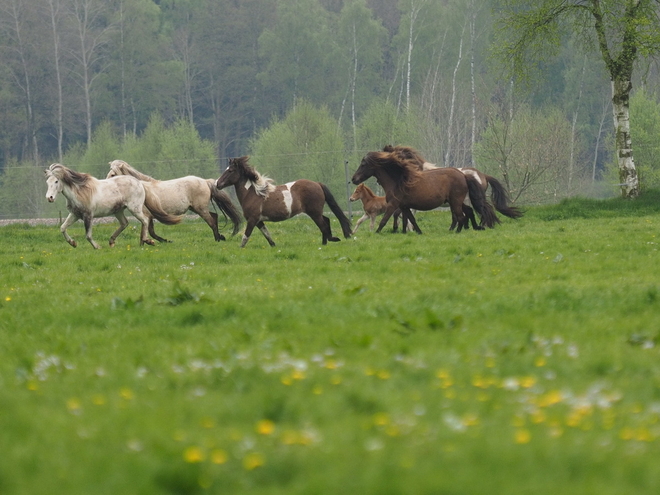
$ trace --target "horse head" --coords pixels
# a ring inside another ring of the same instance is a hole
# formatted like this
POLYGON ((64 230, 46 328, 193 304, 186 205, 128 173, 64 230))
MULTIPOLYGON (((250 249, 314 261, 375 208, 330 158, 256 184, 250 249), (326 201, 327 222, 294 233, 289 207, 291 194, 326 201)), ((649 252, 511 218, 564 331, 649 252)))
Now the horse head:
POLYGON ((216 183, 216 186, 219 190, 228 186, 235 185, 243 178, 247 180, 256 182, 259 177, 255 170, 248 164, 249 156, 243 156, 241 157, 228 159, 228 166, 216 183))
POLYGON ((119 160, 114 160, 111 162, 109 162, 110 170, 105 178, 108 179, 120 175, 126 175, 123 170, 123 166, 126 162, 119 160))
POLYGON ((62 191, 63 187, 62 179, 65 167, 60 164, 55 163, 50 165, 48 169, 44 170, 46 176, 47 188, 46 198, 48 202, 54 202, 58 194, 62 191))
POLYGON ((365 187, 363 183, 360 183, 356 188, 352 195, 350 196, 349 200, 353 202, 353 201, 357 201, 361 199, 363 195, 364 189, 365 187))
POLYGON ((362 159, 360 165, 356 171, 353 175, 351 180, 353 184, 358 185, 365 181, 369 178, 374 175, 374 164, 370 157, 373 152, 370 152, 362 159))

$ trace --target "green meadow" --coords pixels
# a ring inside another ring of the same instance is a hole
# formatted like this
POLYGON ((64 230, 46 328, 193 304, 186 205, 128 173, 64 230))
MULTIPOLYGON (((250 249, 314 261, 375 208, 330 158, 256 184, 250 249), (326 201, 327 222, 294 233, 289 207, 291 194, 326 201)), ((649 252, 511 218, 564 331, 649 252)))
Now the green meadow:
POLYGON ((660 194, 651 191, 635 202, 572 199, 555 206, 528 208, 524 217, 487 231, 448 233, 449 212, 419 213, 422 234, 371 233, 364 223, 354 238, 322 247, 320 233, 307 217, 268 226, 277 246, 271 249, 257 230, 242 250, 239 236, 217 244, 205 223, 189 219, 177 226, 157 225, 157 231, 175 242, 140 248, 135 221, 110 249, 106 243, 116 224, 96 225, 93 237, 105 247, 96 252, 85 239, 81 221, 68 230, 80 247, 70 248, 55 226, 10 225, 0 229, 0 494, 484 494, 655 494, 660 492, 660 194))

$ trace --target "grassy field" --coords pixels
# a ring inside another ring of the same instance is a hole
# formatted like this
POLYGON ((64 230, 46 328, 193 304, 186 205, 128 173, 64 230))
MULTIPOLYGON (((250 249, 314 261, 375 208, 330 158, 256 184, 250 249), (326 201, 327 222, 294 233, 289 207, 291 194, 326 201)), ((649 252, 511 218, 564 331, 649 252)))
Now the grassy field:
MULTIPOLYGON (((636 202, 572 200, 553 207, 529 208, 524 218, 484 232, 448 233, 449 213, 433 212, 418 215, 423 234, 371 234, 364 224, 355 238, 321 247, 319 232, 307 217, 268 226, 278 247, 270 248, 258 231, 242 250, 239 236, 216 244, 207 225, 196 221, 157 229, 174 243, 140 248, 135 226, 119 237, 116 247, 94 251, 84 238, 81 222, 69 230, 80 246, 71 249, 56 227, 17 225, 0 227, 0 494, 192 494, 196 493, 313 494, 660 494, 660 194, 649 193, 636 202)), ((95 238, 105 246, 114 224, 95 226, 95 238)))

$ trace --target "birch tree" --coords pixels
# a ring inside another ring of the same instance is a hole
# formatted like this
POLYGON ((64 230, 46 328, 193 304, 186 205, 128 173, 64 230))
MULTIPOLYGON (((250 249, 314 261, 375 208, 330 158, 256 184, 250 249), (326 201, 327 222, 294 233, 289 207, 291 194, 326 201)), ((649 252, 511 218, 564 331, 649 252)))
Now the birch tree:
POLYGON ((660 51, 660 20, 657 14, 660 0, 542 0, 532 3, 525 0, 499 0, 500 18, 500 31, 504 37, 501 54, 513 68, 516 75, 524 74, 532 61, 542 59, 554 48, 555 53, 560 45, 560 28, 567 25, 580 34, 588 46, 596 47, 604 62, 611 81, 611 87, 615 138, 621 193, 624 198, 638 197, 640 190, 639 180, 633 157, 629 105, 635 62, 640 55, 645 56, 660 51))
POLYGON ((87 146, 91 146, 93 117, 92 112, 92 86, 104 68, 101 50, 107 42, 106 32, 111 28, 106 24, 104 5, 98 0, 73 0, 70 6, 70 15, 77 40, 77 48, 72 50, 72 54, 78 63, 75 72, 82 90, 84 99, 87 146))

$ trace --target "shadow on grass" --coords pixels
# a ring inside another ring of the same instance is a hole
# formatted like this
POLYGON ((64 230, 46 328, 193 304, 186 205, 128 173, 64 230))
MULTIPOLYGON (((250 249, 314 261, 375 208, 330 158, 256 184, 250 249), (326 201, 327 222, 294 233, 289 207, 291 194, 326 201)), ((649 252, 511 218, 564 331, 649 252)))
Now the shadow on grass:
POLYGON ((660 213, 660 190, 647 190, 638 198, 633 200, 617 198, 602 200, 576 197, 562 200, 559 204, 530 208, 525 212, 525 216, 547 221, 560 220, 575 218, 608 218, 632 216, 644 216, 660 213))

